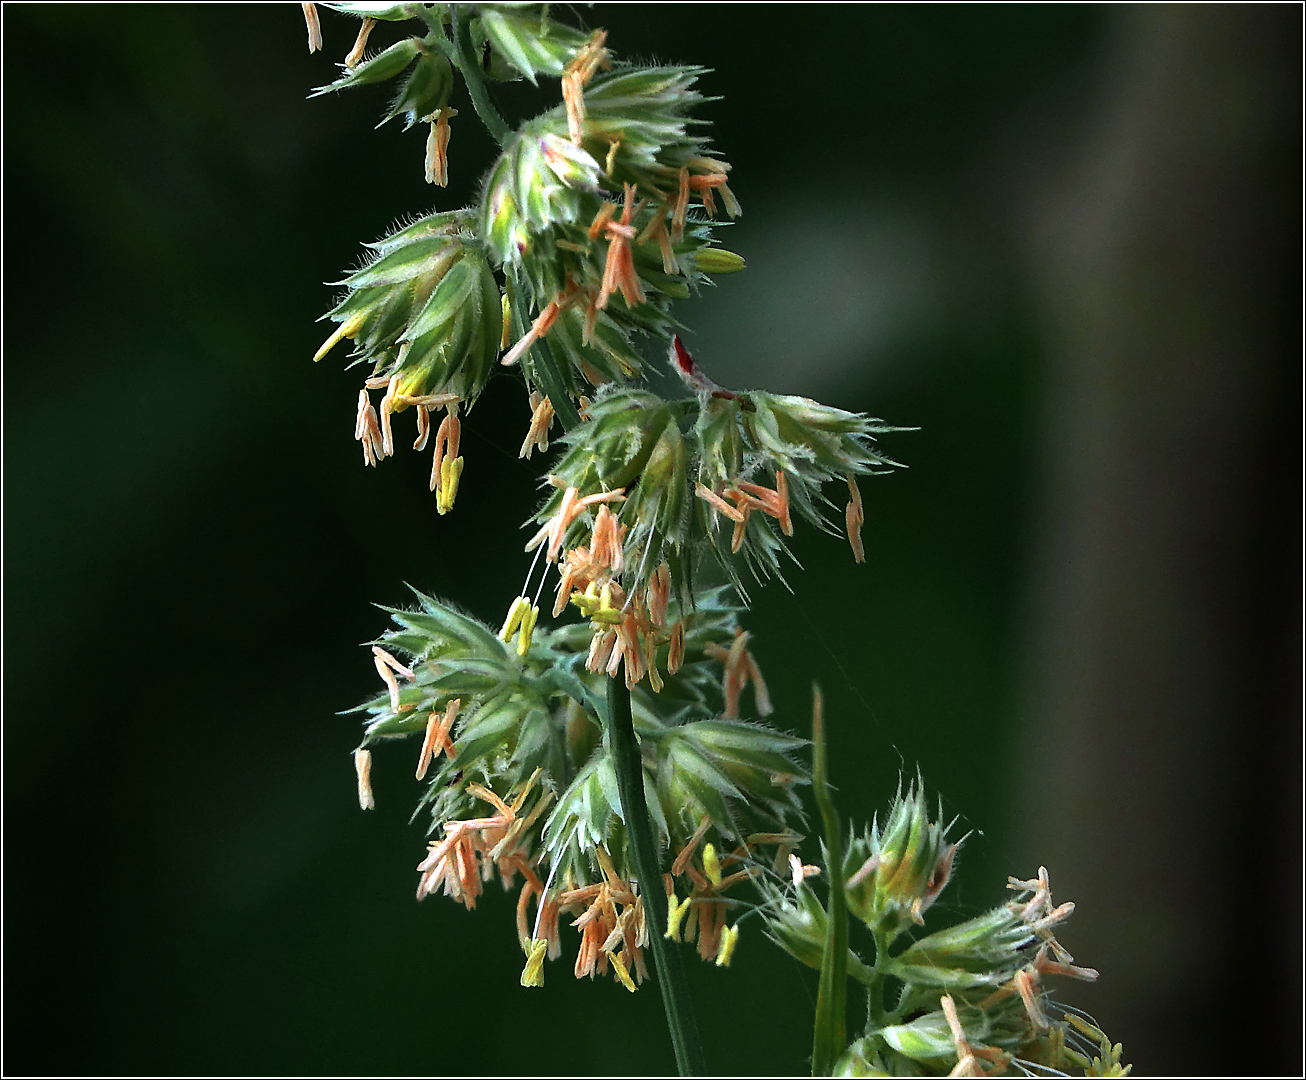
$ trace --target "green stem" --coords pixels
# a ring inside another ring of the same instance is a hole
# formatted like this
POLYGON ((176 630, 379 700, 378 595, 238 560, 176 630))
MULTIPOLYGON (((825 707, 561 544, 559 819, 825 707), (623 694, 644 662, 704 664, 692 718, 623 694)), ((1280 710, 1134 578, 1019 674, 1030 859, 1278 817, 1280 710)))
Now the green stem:
POLYGON ((532 350, 538 350, 539 358, 536 369, 544 384, 543 388, 548 396, 565 431, 570 431, 581 423, 579 412, 563 384, 557 359, 547 340, 541 339, 535 343, 532 350))
POLYGON ((885 1026, 886 1016, 884 1001, 884 991, 885 969, 887 965, 889 940, 888 935, 882 931, 873 931, 875 949, 874 980, 868 987, 867 994, 868 1026, 878 1028, 885 1026))
POLYGON ((461 72, 474 107, 483 124, 502 149, 506 146, 511 134, 510 129, 491 103, 471 41, 469 20, 464 17, 461 5, 450 5, 453 36, 454 59, 461 72))
POLYGON ((829 1076, 846 1045, 846 1014, 848 935, 848 922, 843 867, 843 849, 839 819, 827 788, 828 762, 820 689, 814 685, 813 728, 813 791, 822 818, 829 885, 827 932, 818 987, 813 1043, 812 1076, 829 1076))
POLYGON ((679 1072, 681 1076, 706 1075, 706 1069, 680 953, 664 936, 667 923, 667 902, 645 797, 643 765, 633 726, 630 693, 622 677, 608 679, 608 738, 613 756, 627 837, 638 875, 656 976, 659 985, 679 1072))

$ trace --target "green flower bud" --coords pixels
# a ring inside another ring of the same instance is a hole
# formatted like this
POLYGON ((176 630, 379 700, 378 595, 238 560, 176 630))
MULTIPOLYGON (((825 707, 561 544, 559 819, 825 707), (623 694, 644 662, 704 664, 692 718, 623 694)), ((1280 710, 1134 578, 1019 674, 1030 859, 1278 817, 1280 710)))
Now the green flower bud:
POLYGON ((632 389, 614 389, 595 398, 589 409, 590 419, 583 427, 568 435, 563 441, 570 449, 555 469, 555 474, 569 486, 575 486, 584 493, 592 488, 610 489, 627 487, 639 479, 663 430, 674 418, 673 406, 650 392, 632 389))
POLYGON ((588 39, 588 35, 556 22, 536 11, 505 8, 487 8, 481 10, 479 19, 480 29, 493 51, 493 57, 502 60, 511 69, 536 84, 536 74, 561 76, 567 64, 588 39))
POLYGON ((602 732, 599 725, 578 702, 570 701, 566 708, 566 736, 568 757, 574 768, 578 768, 588 760, 601 741, 602 732))
POLYGON ((791 792, 781 799, 777 794, 796 782, 808 782, 807 773, 794 763, 790 755, 807 744, 807 740, 786 735, 764 726, 729 720, 713 720, 684 725, 679 731, 697 740, 706 750, 723 774, 754 801, 767 803, 784 801, 796 805, 796 798, 791 792))
POLYGON ((585 92, 584 146, 605 156, 615 144, 609 175, 616 186, 628 181, 636 184, 643 192, 675 198, 679 169, 706 151, 703 141, 688 134, 688 113, 704 99, 692 86, 707 69, 695 67, 634 67, 618 64, 611 72, 598 74, 585 92))
MULTIPOLYGON (((592 874, 593 859, 586 854, 609 838, 615 824, 620 821, 620 799, 610 750, 603 748, 593 754, 581 768, 561 795, 544 828, 543 845, 555 862, 572 868, 574 875, 582 881, 592 874)), ((648 798, 650 782, 645 768, 646 801, 656 817, 658 802, 648 798)), ((656 822, 660 834, 666 836, 666 822, 656 822)))
MULTIPOLYGON (((544 524, 560 513, 567 489, 575 488, 582 497, 622 489, 625 499, 613 509, 627 530, 624 546, 628 553, 621 579, 628 593, 643 589, 658 564, 666 557, 683 558, 686 541, 686 501, 690 496, 687 477, 688 451, 679 424, 692 402, 666 403, 647 391, 617 389, 599 394, 589 408, 590 418, 562 439, 568 449, 553 472, 559 487, 534 518, 544 524)), ((588 542, 588 525, 579 517, 569 522, 557 547, 569 549, 588 542)))
POLYGON ((698 721, 671 728, 656 737, 658 792, 665 816, 696 822, 706 814, 727 833, 769 830, 802 807, 788 787, 774 783, 776 775, 797 775, 801 773, 787 753, 803 743, 774 731, 734 721, 698 721))
POLYGON ((852 1043, 835 1064, 833 1071, 835 1077, 890 1077, 904 1074, 900 1071, 895 1071, 881 1053, 882 1045, 873 1037, 865 1037, 852 1043))
POLYGON ((657 530, 665 536, 671 536, 678 530, 687 495, 686 475, 687 455, 685 442, 679 427, 673 423, 667 423, 663 428, 645 464, 634 493, 623 508, 623 519, 628 512, 633 516, 635 525, 657 530))
POLYGON ((867 835, 851 838, 844 862, 849 910, 873 929, 884 929, 894 936, 910 922, 923 923, 923 914, 947 884, 958 843, 949 844, 946 839, 947 826, 929 820, 923 793, 914 784, 905 795, 897 795, 882 832, 877 821, 867 835))
POLYGON ((501 292, 483 256, 465 248, 447 271, 424 306, 412 318, 401 340, 405 344, 394 365, 383 373, 399 373, 398 393, 410 397, 451 392, 470 404, 478 396, 490 374, 498 352, 502 319, 501 292))
POLYGON ((526 252, 530 244, 530 234, 519 209, 513 187, 511 162, 505 153, 495 164, 489 176, 486 193, 481 204, 483 217, 480 231, 495 260, 501 264, 518 259, 526 252))
POLYGON ((372 363, 377 375, 401 377, 396 389, 401 398, 450 393, 471 404, 480 393, 495 363, 502 330, 502 300, 499 287, 483 255, 465 233, 468 211, 430 215, 370 246, 378 253, 373 261, 341 282, 352 291, 327 316, 343 325, 318 356, 343 334, 356 340, 355 354, 372 363))
POLYGON ((309 96, 314 97, 358 86, 373 84, 385 81, 402 73, 412 61, 425 51, 425 46, 419 38, 409 38, 398 42, 328 85, 314 89, 309 96))
MULTIPOLYGON (((589 155, 570 144, 565 138, 565 124, 560 128, 546 116, 524 125, 503 152, 491 170, 482 204, 482 233, 496 262, 520 264, 527 252, 539 249, 541 259, 557 259, 549 244, 535 244, 536 238, 551 232, 557 226, 579 222, 593 216, 602 201, 597 192, 598 166, 589 155)), ((554 292, 563 285, 558 279, 554 292)))
MULTIPOLYGON (((907 1023, 881 1028, 873 1034, 891 1048, 912 1061, 925 1062, 934 1061, 956 1055, 957 1049, 945 1014, 941 1008, 907 1023)), ((957 1011, 969 1043, 978 1044, 988 1037, 991 1025, 985 1013, 977 1009, 962 1007, 957 1011)))
POLYGON ((404 245, 426 238, 470 233, 475 224, 475 215, 473 211, 466 209, 454 211, 438 212, 424 216, 376 241, 363 246, 384 255, 404 245))
POLYGON ((453 73, 451 64, 441 52, 422 46, 423 53, 381 124, 401 114, 406 117, 404 129, 408 129, 416 122, 430 117, 446 106, 453 86, 453 73))
POLYGON ((1011 906, 1004 904, 985 914, 921 938, 893 959, 891 971, 906 982, 949 989, 996 986, 1010 979, 1017 969, 1030 961, 1039 939, 1011 906))
MULTIPOLYGON (((751 440, 776 466, 793 474, 809 487, 850 474, 865 474, 899 464, 871 449, 870 443, 876 434, 913 429, 890 427, 863 415, 827 406, 806 398, 755 391, 748 396, 755 409, 745 420, 751 440)), ((797 498, 800 508, 813 500, 814 493, 805 500, 797 498)), ((814 507, 803 512, 821 520, 814 507)))
POLYGON ((697 269, 705 273, 721 275, 742 271, 745 267, 745 260, 736 253, 720 248, 704 248, 694 252, 694 262, 697 269))
POLYGON ((341 283, 352 290, 380 286, 410 285, 413 281, 437 273, 442 277, 451 259, 456 258, 461 246, 449 232, 443 231, 433 235, 413 238, 401 244, 386 246, 380 256, 366 267, 349 276, 341 283))
POLYGON ((559 135, 546 131, 539 135, 538 147, 545 163, 558 179, 570 188, 598 191, 602 174, 600 166, 590 155, 559 135))
MULTIPOLYGON (((761 883, 766 902, 765 909, 766 933, 776 944, 805 965, 817 969, 821 968, 827 934, 828 914, 814 893, 805 883, 797 888, 796 895, 783 893, 775 883, 768 881, 761 883)), ((850 948, 847 961, 848 976, 865 985, 875 985, 877 976, 850 948)))

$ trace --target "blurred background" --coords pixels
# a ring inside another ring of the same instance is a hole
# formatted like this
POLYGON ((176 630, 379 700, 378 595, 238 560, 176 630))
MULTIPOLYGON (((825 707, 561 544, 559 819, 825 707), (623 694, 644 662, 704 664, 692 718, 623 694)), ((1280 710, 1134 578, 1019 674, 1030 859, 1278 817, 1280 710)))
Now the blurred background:
MULTIPOLYGON (((746 214, 722 239, 750 268, 680 309, 697 359, 720 383, 802 394, 921 429, 881 440, 906 470, 865 483, 867 566, 855 567, 844 541, 800 529, 791 586, 762 589, 748 621, 784 727, 807 733, 812 680, 824 687, 843 815, 861 823, 884 808, 900 775, 919 773, 970 837, 938 912, 955 919, 1002 901, 1006 877, 1050 867, 1055 899, 1079 904, 1061 939, 1102 978, 1060 994, 1098 1018, 1141 1073, 1290 1073, 1301 1069, 1301 10, 1295 6, 596 6, 572 12, 622 55, 705 64, 706 114, 746 214)), ((455 512, 439 519, 415 452, 365 471, 351 434, 358 380, 337 355, 311 365, 335 281, 401 216, 471 201, 493 152, 465 99, 454 127, 448 190, 422 183, 423 135, 373 127, 387 103, 382 89, 306 101, 353 44, 355 21, 324 12, 326 55, 308 56, 298 5, 5 6, 4 17, 4 780, 5 1072, 12 1074, 623 1074, 673 1069, 657 993, 575 981, 559 961, 542 992, 520 989, 511 896, 489 893, 476 911, 412 896, 424 842, 407 752, 376 754, 377 811, 358 811, 351 762, 357 718, 337 715, 377 689, 367 641, 387 625, 372 603, 404 604, 407 581, 497 622, 525 573, 521 533, 542 465, 515 460, 528 415, 513 377, 495 381, 463 429, 467 469, 455 512)), ((728 972, 690 963, 712 1069, 741 1075, 806 1072, 816 980, 754 932, 728 972)), ((504 88, 503 111, 522 118, 557 100, 553 84, 504 88)))

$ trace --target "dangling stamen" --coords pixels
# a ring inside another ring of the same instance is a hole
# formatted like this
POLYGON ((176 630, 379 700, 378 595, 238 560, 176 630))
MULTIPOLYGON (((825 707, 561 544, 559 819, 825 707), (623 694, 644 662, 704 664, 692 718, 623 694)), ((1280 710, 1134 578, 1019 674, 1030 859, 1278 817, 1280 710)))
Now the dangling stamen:
POLYGON ((567 116, 569 137, 575 145, 580 146, 583 140, 586 112, 583 93, 584 87, 600 67, 610 68, 609 52, 603 47, 607 34, 605 30, 599 30, 581 47, 565 67, 561 80, 561 88, 567 116))
POLYGON ((618 208, 616 203, 604 200, 587 230, 587 235, 591 240, 597 239, 607 222, 613 218, 618 208))
POLYGON ((501 365, 508 366, 515 364, 526 351, 537 341, 546 337, 562 311, 576 303, 582 296, 581 291, 569 280, 568 287, 546 306, 536 318, 527 332, 500 360, 501 365))
POLYGON ((457 492, 458 484, 463 470, 464 460, 458 453, 460 440, 460 423, 458 419, 456 402, 448 402, 447 413, 437 432, 434 449, 430 488, 437 493, 437 510, 442 516, 451 509, 457 492))
POLYGON ((668 651, 667 670, 670 675, 676 674, 683 663, 684 653, 684 620, 680 618, 672 628, 668 651))
POLYGON ((713 509, 737 523, 742 523, 745 519, 744 513, 729 503, 719 495, 709 489, 700 482, 696 484, 695 491, 696 496, 708 503, 713 509))
POLYGON ((535 449, 548 450, 548 431, 554 417, 554 408, 550 399, 538 391, 533 391, 530 398, 532 417, 529 427, 518 456, 529 459, 535 449))
POLYGON ((457 114, 457 110, 445 107, 440 109, 432 121, 426 149, 425 174, 427 182, 445 188, 448 181, 447 150, 451 136, 449 119, 457 114))
POLYGON ((392 456, 394 452, 394 444, 392 426, 390 417, 393 410, 399 375, 395 373, 388 382, 386 392, 379 405, 379 414, 382 436, 383 457, 392 456))
POLYGON ((366 17, 363 21, 354 45, 351 51, 344 60, 345 67, 351 71, 361 63, 364 55, 368 38, 372 30, 377 25, 377 20, 371 17, 366 17))
POLYGON ((363 809, 375 809, 375 804, 370 780, 371 762, 371 751, 364 749, 354 750, 354 758, 357 780, 359 805, 363 809))
POLYGON ((857 563, 862 563, 866 560, 861 535, 861 527, 864 521, 864 513, 859 489, 854 475, 850 473, 846 476, 851 497, 846 509, 846 522, 848 538, 857 563))
POLYGON ((366 388, 360 390, 356 418, 355 437, 362 445, 365 465, 375 466, 380 458, 382 439, 375 412, 366 388))
POLYGON ((424 449, 429 437, 430 431, 428 408, 419 404, 416 408, 418 436, 413 445, 413 449, 419 451, 424 449))
POLYGON ((683 165, 679 171, 678 184, 678 192, 673 207, 671 237, 673 243, 680 243, 683 237, 689 200, 690 184, 689 169, 683 165))
POLYGON ((391 711, 397 714, 400 710, 399 689, 394 673, 396 672, 404 676, 410 682, 416 679, 414 672, 395 659, 391 654, 378 646, 373 646, 374 664, 379 674, 386 683, 389 692, 391 711))
POLYGON ((306 23, 308 38, 308 47, 310 54, 323 48, 323 41, 320 27, 320 23, 315 3, 307 2, 301 4, 306 23))
POLYGON ((665 629, 667 608, 671 585, 669 567, 665 558, 659 565, 650 582, 648 607, 651 622, 660 629, 665 629))

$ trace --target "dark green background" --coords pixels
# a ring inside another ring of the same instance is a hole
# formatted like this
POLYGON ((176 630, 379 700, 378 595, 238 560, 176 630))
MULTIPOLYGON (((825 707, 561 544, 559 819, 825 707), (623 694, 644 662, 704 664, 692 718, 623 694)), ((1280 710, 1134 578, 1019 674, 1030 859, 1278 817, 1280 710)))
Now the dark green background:
MULTIPOLYGON (((526 569, 519 524, 533 504, 539 465, 515 460, 527 415, 514 378, 496 380, 464 427, 465 476, 455 512, 439 519, 414 452, 365 471, 350 436, 358 379, 336 356, 312 366, 333 281, 400 216, 469 201, 493 153, 465 100, 455 124, 447 192, 421 183, 422 135, 373 127, 385 101, 380 90, 306 101, 352 43, 354 21, 324 12, 326 56, 308 57, 297 6, 9 6, 4 10, 5 232, 5 1072, 10 1073, 350 1074, 657 1073, 673 1068, 656 993, 573 981, 565 961, 549 967, 544 991, 521 990, 511 897, 493 891, 472 914, 441 898, 412 902, 423 832, 405 821, 418 791, 403 749, 376 754, 377 812, 358 812, 349 757, 357 720, 335 714, 376 690, 366 641, 385 627, 372 603, 404 603, 406 581, 498 621, 526 569)), ((1139 12, 1110 7, 597 6, 577 13, 621 54, 706 64, 713 134, 746 214, 724 239, 751 268, 681 311, 700 362, 724 381, 804 393, 922 430, 882 440, 908 471, 865 483, 867 566, 855 568, 844 541, 800 530, 792 594, 770 585, 747 621, 785 728, 806 732, 812 679, 824 686, 843 813, 862 822, 884 807, 899 774, 917 770, 972 835, 940 912, 969 915, 1001 899, 1006 873, 1033 874, 1042 856, 1021 846, 1029 761, 1022 709, 1029 599, 1040 542, 1034 519, 1057 479, 1045 456, 1056 289, 1040 273, 1026 193, 1079 153, 1144 31, 1139 12), (836 345, 827 329, 848 311, 863 312, 836 345)), ((1248 317, 1274 322, 1266 447, 1240 474, 1256 490, 1249 542, 1226 557, 1261 567, 1236 593, 1263 646, 1229 662, 1275 686, 1269 714, 1221 720, 1243 764, 1214 800, 1228 834, 1137 820, 1109 840, 1128 846, 1135 830, 1168 829, 1210 876, 1184 903, 1221 912, 1222 937, 1186 942, 1205 977, 1165 1005, 1168 1026, 1133 1009, 1111 978, 1064 995, 1099 1016, 1144 1072, 1291 1071, 1298 1052, 1296 986, 1267 957, 1297 955, 1296 611, 1299 601, 1298 111, 1273 121, 1268 185, 1232 198, 1269 208, 1277 291, 1248 317)), ((742 1074, 805 1071, 815 981, 752 929, 728 972, 690 964, 712 1068, 742 1074)), ((1259 8, 1254 31, 1282 43, 1285 100, 1295 101, 1298 12, 1259 8)), ((553 82, 503 91, 504 111, 520 117, 555 100, 553 82)))

